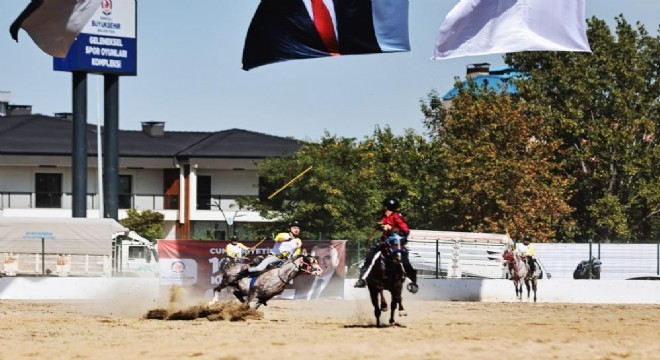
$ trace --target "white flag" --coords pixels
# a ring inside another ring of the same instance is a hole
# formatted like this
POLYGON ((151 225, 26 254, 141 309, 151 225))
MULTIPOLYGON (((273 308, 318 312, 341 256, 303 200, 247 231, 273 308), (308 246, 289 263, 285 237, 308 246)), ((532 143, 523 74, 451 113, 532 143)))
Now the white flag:
POLYGON ((10 32, 13 39, 18 41, 18 33, 20 28, 24 29, 38 46, 46 53, 55 57, 64 58, 75 39, 101 5, 104 0, 33 0, 13 23, 10 28, 10 32))
POLYGON ((526 51, 574 51, 591 52, 586 35, 585 0, 461 0, 448 14, 437 35, 434 60, 457 57, 526 51))

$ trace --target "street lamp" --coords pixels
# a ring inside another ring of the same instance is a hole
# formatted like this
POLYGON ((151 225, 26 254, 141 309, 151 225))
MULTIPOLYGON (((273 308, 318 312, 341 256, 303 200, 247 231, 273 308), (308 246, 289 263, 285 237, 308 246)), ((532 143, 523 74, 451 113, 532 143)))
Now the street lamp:
MULTIPOLYGON (((231 233, 230 228, 234 223, 234 219, 243 215, 238 215, 238 213, 241 209, 240 208, 235 211, 233 216, 226 216, 220 204, 220 200, 217 200, 214 202, 209 203, 210 206, 217 207, 224 219, 226 224, 227 236, 231 237, 232 231, 231 233)), ((235 226, 231 228, 233 228, 235 234, 235 226)))

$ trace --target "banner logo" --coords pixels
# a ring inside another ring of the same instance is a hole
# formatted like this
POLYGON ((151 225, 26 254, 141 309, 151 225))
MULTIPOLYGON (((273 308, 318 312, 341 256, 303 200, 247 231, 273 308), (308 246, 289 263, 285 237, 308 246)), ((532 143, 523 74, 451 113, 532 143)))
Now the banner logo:
POLYGON ((112 0, 103 0, 102 7, 102 11, 104 15, 108 16, 112 14, 112 0))
POLYGON ((172 272, 177 273, 182 273, 184 272, 186 267, 184 263, 180 261, 176 261, 172 263, 171 268, 172 272))
POLYGON ((164 285, 194 285, 197 281, 198 270, 196 261, 194 259, 186 258, 171 258, 173 259, 164 258, 159 260, 159 273, 160 283, 164 285))

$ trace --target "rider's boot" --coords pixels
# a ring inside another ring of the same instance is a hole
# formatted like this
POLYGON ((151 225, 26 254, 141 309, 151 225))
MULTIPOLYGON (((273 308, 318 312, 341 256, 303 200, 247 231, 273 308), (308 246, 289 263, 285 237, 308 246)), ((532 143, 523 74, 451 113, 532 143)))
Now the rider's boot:
POLYGON ((366 281, 363 279, 367 270, 367 268, 366 267, 362 267, 360 270, 360 272, 359 277, 354 286, 356 288, 362 288, 366 287, 366 281))
POLYGON ((244 267, 241 271, 236 274, 236 281, 237 281, 250 275, 250 272, 248 267, 244 267))
POLYGON ((416 282, 417 279, 416 272, 414 269, 408 273, 407 276, 409 278, 411 282, 407 287, 408 291, 414 294, 418 292, 419 287, 416 282))
POLYGON ((419 287, 416 282, 417 278, 417 272, 410 263, 407 251, 405 251, 403 259, 403 265, 406 276, 411 282, 407 287, 408 291, 414 294, 418 291, 419 287))

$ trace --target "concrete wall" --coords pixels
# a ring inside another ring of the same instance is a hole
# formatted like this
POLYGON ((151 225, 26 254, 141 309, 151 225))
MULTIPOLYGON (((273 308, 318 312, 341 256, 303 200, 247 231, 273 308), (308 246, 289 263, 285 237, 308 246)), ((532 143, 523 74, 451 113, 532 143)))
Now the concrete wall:
POLYGON ((123 278, 93 277, 2 277, 0 281, 0 299, 39 300, 60 300, 118 298, 132 298, 159 299, 159 289, 158 278, 123 278))
MULTIPOLYGON (((542 280, 538 281, 537 302, 560 303, 602 303, 625 304, 660 304, 660 281, 642 280, 569 280, 542 280)), ((420 279, 420 291, 414 295, 404 290, 403 299, 450 301, 512 302, 517 301, 513 284, 511 280, 497 280, 493 279, 481 280, 472 279, 468 280, 456 279, 420 279)), ((345 288, 345 299, 368 299, 368 290, 352 288, 354 281, 347 281, 345 288)), ((523 285, 524 296, 522 301, 528 301, 526 297, 526 290, 523 285)))
MULTIPOLYGON (((139 298, 144 301, 149 299, 156 300, 168 297, 168 288, 159 286, 157 278, 91 278, 77 277, 59 278, 19 277, 13 278, 5 277, 0 279, 0 299, 21 299, 30 300, 53 299, 97 299, 110 297, 115 298, 139 298)), ((603 303, 626 304, 660 304, 660 281, 626 280, 544 280, 539 282, 537 301, 551 303, 603 303)), ((517 302, 512 282, 507 280, 420 279, 420 292, 414 295, 405 291, 403 299, 449 301, 517 302)), ((368 290, 353 288, 354 280, 345 280, 345 298, 349 300, 357 299, 364 300, 369 299, 368 290)))

